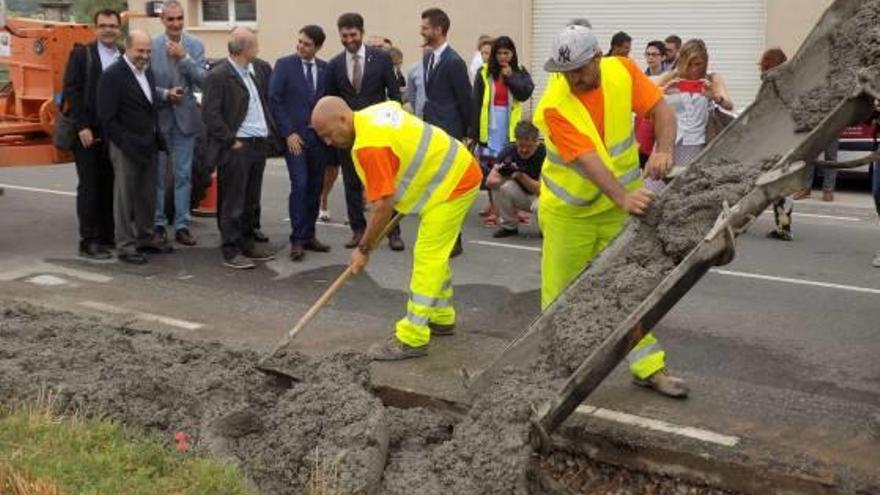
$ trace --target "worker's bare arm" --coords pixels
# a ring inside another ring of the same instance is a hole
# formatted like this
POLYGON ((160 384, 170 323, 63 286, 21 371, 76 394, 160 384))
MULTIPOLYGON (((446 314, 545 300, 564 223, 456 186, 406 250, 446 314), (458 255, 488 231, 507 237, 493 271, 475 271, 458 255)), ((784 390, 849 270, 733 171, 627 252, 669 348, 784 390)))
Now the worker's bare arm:
POLYGON ((394 196, 390 195, 377 201, 373 202, 370 216, 359 246, 352 251, 351 260, 351 265, 353 273, 358 274, 363 270, 369 259, 369 252, 367 248, 361 248, 376 245, 379 237, 394 213, 394 196))
POLYGON ((612 173, 605 165, 595 150, 581 154, 576 158, 577 166, 581 166, 590 180, 606 195, 619 206, 629 213, 638 215, 645 214, 654 194, 645 189, 629 192, 617 181, 612 173))

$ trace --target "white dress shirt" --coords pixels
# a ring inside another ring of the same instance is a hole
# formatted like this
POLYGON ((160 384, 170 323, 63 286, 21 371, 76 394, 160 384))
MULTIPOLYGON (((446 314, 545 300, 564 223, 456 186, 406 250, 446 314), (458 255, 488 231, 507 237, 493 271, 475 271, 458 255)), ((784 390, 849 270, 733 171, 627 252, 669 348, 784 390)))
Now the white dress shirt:
POLYGON ((102 43, 98 41, 97 46, 102 68, 102 71, 107 69, 110 65, 118 59, 120 55, 119 49, 115 46, 108 47, 102 43))
POLYGON ((142 71, 136 68, 136 67, 127 56, 128 55, 123 55, 124 60, 129 66, 133 72, 144 94, 151 104, 153 101, 153 97, 151 89, 146 74, 145 70, 142 71))
MULTIPOLYGON (((362 43, 356 54, 360 57, 359 59, 361 67, 361 78, 365 73, 366 51, 366 46, 362 43)), ((346 61, 347 73, 349 81, 352 81, 353 77, 353 54, 346 50, 346 61)))

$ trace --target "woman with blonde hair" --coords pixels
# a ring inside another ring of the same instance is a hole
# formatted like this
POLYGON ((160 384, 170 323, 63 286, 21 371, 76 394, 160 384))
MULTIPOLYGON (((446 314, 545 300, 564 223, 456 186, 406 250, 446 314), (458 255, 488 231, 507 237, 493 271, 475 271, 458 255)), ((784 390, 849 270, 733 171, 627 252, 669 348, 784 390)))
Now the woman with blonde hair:
POLYGON ((724 80, 720 74, 708 71, 709 54, 705 43, 699 39, 690 39, 680 49, 674 70, 659 77, 656 82, 665 90, 667 102, 676 110, 678 128, 674 153, 674 164, 683 166, 690 162, 706 146, 706 130, 711 114, 718 107, 727 111, 733 110, 733 103, 729 95, 724 80))

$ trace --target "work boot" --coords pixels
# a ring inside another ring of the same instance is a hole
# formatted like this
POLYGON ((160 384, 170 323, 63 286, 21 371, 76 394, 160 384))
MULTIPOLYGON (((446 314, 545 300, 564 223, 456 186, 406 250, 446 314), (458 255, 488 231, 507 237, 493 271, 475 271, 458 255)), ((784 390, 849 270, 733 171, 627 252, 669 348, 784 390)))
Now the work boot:
POLYGON ((780 240, 785 241, 793 241, 793 236, 790 231, 777 229, 769 232, 766 237, 772 239, 780 240))
POLYGON ((393 335, 383 343, 374 345, 368 350, 368 356, 372 359, 378 361, 395 361, 421 357, 427 355, 427 345, 420 347, 412 347, 402 342, 393 335))
POLYGON ((302 247, 306 250, 317 252, 329 252, 331 249, 331 247, 321 242, 317 238, 313 238, 302 243, 302 247))
POLYGON ((404 242, 402 240, 399 234, 393 234, 388 237, 389 246, 392 251, 403 251, 405 248, 404 242))
POLYGON ((258 244, 244 251, 243 254, 245 257, 253 261, 269 261, 274 259, 274 253, 272 252, 262 244, 258 244))
POLYGON ((430 322, 429 321, 428 326, 431 331, 431 336, 451 336, 455 334, 455 324, 442 324, 430 322))
POLYGON ((363 231, 354 231, 351 240, 345 244, 345 248, 350 249, 356 248, 360 243, 363 237, 363 231))
POLYGON ((689 392, 689 388, 683 379, 670 375, 665 368, 658 371, 646 379, 642 379, 634 378, 634 384, 641 386, 651 388, 659 393, 668 397, 677 398, 686 398, 689 392))

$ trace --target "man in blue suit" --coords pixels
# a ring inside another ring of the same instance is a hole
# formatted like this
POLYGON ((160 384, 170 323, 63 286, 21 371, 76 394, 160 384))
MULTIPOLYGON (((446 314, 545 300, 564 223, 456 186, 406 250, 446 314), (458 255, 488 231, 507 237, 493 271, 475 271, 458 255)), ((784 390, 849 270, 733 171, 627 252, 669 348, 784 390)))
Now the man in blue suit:
POLYGON ((159 157, 154 241, 162 243, 166 242, 165 228, 168 223, 164 208, 166 167, 169 162, 173 163, 174 205, 174 218, 172 222, 177 242, 187 246, 196 245, 196 240, 190 230, 191 223, 190 206, 192 161, 196 136, 202 124, 198 105, 193 95, 193 88, 202 86, 206 75, 205 62, 205 50, 201 41, 183 31, 184 21, 184 12, 179 0, 167 0, 160 18, 165 27, 165 33, 153 39, 150 65, 156 81, 156 91, 159 98, 159 127, 168 146, 168 152, 159 157))
POLYGON ((269 85, 269 105, 279 133, 286 141, 285 157, 291 183, 289 198, 289 213, 292 229, 290 240, 290 260, 299 262, 304 259, 306 250, 317 252, 328 252, 331 248, 316 238, 315 226, 318 217, 325 165, 330 152, 309 126, 312 111, 316 103, 325 93, 328 63, 315 57, 327 37, 320 26, 308 25, 300 30, 295 54, 280 58, 276 63, 269 85))

